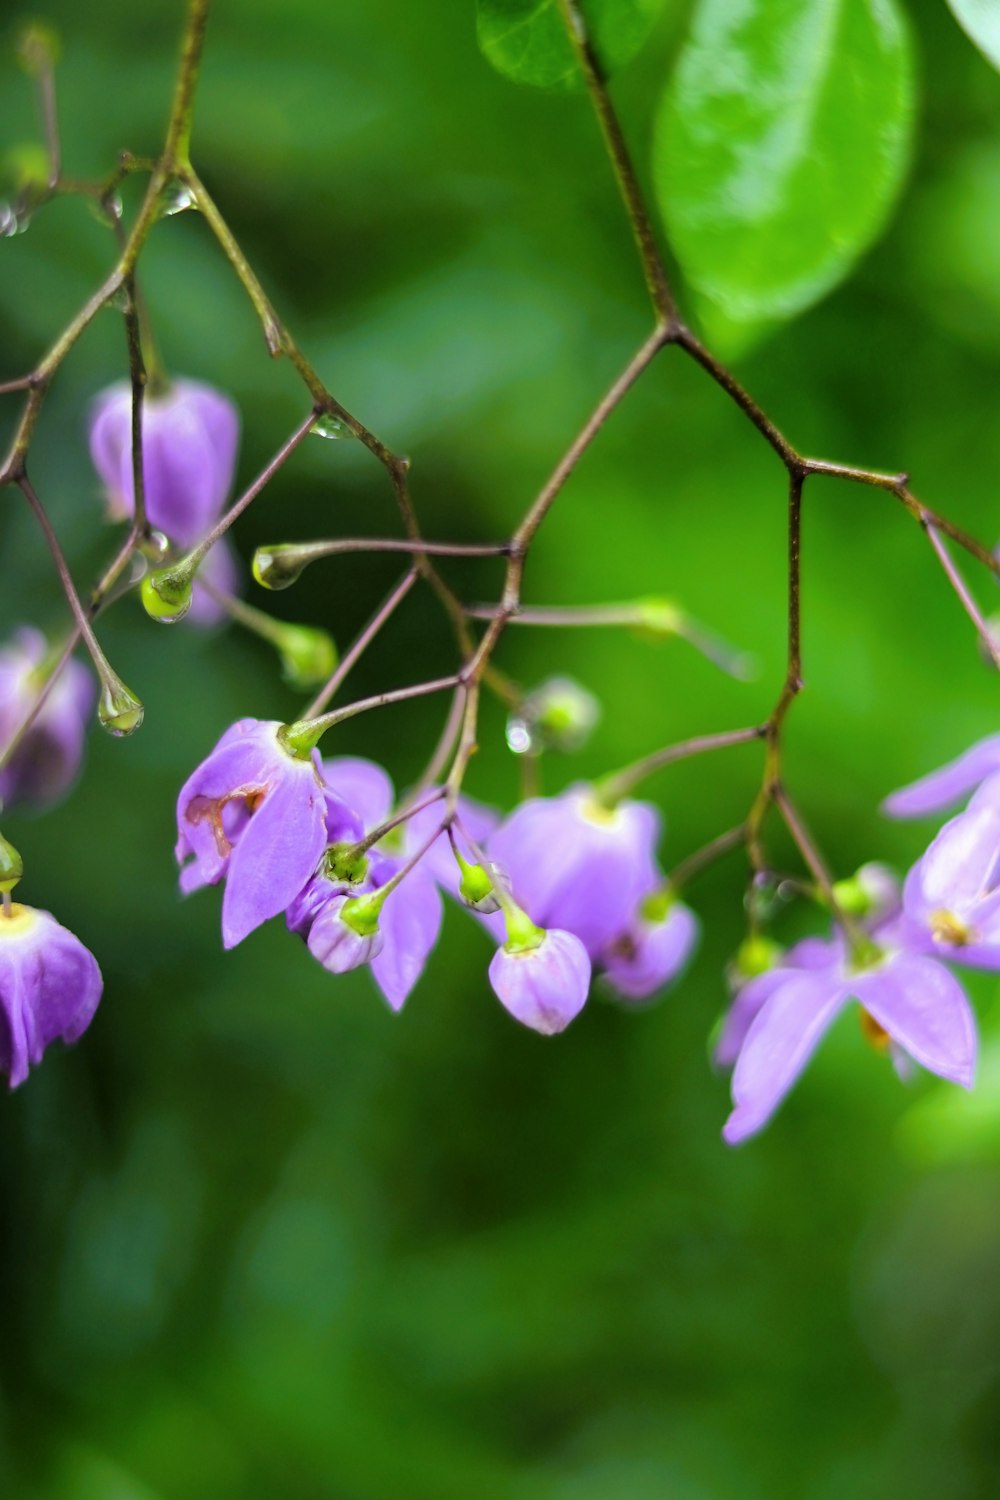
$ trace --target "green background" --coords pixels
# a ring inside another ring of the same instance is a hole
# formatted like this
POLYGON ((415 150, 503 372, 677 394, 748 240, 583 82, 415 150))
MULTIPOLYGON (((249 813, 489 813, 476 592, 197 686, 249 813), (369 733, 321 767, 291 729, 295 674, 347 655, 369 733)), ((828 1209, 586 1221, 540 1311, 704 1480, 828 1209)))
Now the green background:
MULTIPOLYGON (((0 1489, 17 1500, 744 1500, 995 1496, 1000 1477, 1000 1043, 994 981, 971 981, 985 1036, 978 1091, 970 1097, 926 1078, 904 1090, 847 1013, 769 1131, 737 1153, 720 1144, 728 1086, 709 1069, 706 1039, 726 1000, 722 968, 742 936, 742 868, 733 856, 693 888, 706 936, 691 975, 656 1007, 632 1014, 597 997, 557 1041, 522 1031, 502 1012, 484 978, 490 948, 462 911, 448 911, 443 938, 403 1015, 392 1017, 364 973, 334 980, 275 922, 223 956, 214 891, 179 902, 171 853, 176 789, 234 716, 294 717, 270 649, 247 636, 156 627, 127 601, 103 625, 108 654, 148 707, 143 731, 125 743, 92 734, 84 781, 53 815, 4 821, 25 859, 24 899, 51 909, 97 953, 107 984, 97 1020, 74 1052, 55 1049, 23 1089, 1 1102, 0 1489)), ((516 89, 478 55, 472 1, 218 0, 201 81, 193 156, 269 291, 338 398, 413 462, 413 492, 428 535, 473 541, 506 535, 649 324, 641 278, 585 98, 516 89)), ((755 684, 729 683, 680 642, 657 646, 621 632, 510 631, 500 662, 525 684, 568 671, 601 696, 605 716, 585 752, 541 767, 547 790, 616 767, 664 742, 765 717, 784 669, 785 490, 781 466, 703 373, 669 352, 642 380, 562 494, 531 555, 525 597, 549 605, 667 593, 761 660, 755 684)), ((738 373, 805 452, 912 473, 917 493, 991 542, 1000 531, 1000 82, 937 2, 912 4, 922 100, 913 178, 887 236, 843 289, 739 360, 738 373)), ((813 480, 806 493, 803 607, 806 691, 788 725, 787 780, 838 875, 870 858, 912 862, 931 829, 886 824, 876 809, 885 792, 997 729, 997 684, 920 531, 887 495, 813 480)), ((140 271, 169 368, 230 390, 245 414, 241 480, 257 472, 306 409, 291 369, 269 361, 248 305, 195 213, 159 225, 140 271)), ((162 137, 181 16, 180 4, 53 0, 46 13, 63 35, 60 103, 68 168, 101 176, 122 147, 152 153, 162 137)), ((59 201, 0 249, 4 377, 27 369, 112 263, 111 238, 80 201, 59 201)), ((125 368, 121 318, 106 312, 72 353, 46 405, 30 466, 82 584, 110 547, 85 441, 88 402, 125 368)), ((267 540, 397 531, 386 475, 355 443, 309 440, 236 530, 243 557, 267 540)), ((665 772, 649 789, 666 814, 668 863, 741 818, 759 779, 759 752, 744 748, 665 772)), ((398 561, 342 559, 315 566, 293 592, 254 601, 350 638, 400 573, 398 561)), ((350 697, 453 670, 453 644, 432 597, 418 593, 351 677, 350 697)), ((64 615, 38 536, 10 493, 2 511, 4 635, 24 618, 57 627, 64 615)), ((400 787, 420 773, 445 704, 433 699, 353 720, 328 748, 382 758, 400 787)), ((641 164, 685 17, 677 6, 615 88, 641 164)), ((503 745, 503 712, 489 703, 468 790, 502 806, 517 800, 519 766, 503 745)), ((0 145, 14 147, 35 130, 30 85, 7 59, 0 145)), ((498 568, 462 562, 447 569, 464 598, 490 597, 498 568)))

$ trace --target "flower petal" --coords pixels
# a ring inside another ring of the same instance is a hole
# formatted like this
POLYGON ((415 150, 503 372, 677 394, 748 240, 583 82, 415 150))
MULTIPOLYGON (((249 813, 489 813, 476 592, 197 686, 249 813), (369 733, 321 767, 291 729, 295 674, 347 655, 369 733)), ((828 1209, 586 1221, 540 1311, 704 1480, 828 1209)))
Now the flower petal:
POLYGON ((929 957, 902 953, 895 956, 881 968, 860 974, 852 981, 850 991, 891 1038, 925 1068, 968 1088, 973 1082, 977 1049, 977 1033, 973 1015, 961 984, 942 964, 929 957))
POLYGON ((736 1144, 762 1129, 797 1079, 844 1002, 845 991, 838 977, 829 972, 796 971, 770 995, 750 1027, 733 1073, 732 1095, 735 1106, 722 1131, 728 1144, 736 1144))
POLYGON ((258 926, 288 908, 314 872, 326 845, 325 806, 322 790, 309 763, 303 763, 268 791, 248 822, 230 857, 222 910, 223 943, 227 949, 233 947, 258 926))
POLYGON ((427 958, 438 940, 443 912, 441 898, 431 874, 418 867, 410 873, 386 899, 379 922, 384 941, 382 949, 371 965, 374 978, 392 1009, 399 1011, 423 971, 427 958))
POLYGON ((896 818, 919 817, 946 808, 973 790, 988 777, 1000 770, 1000 733, 981 740, 953 761, 889 795, 882 804, 884 813, 896 818))

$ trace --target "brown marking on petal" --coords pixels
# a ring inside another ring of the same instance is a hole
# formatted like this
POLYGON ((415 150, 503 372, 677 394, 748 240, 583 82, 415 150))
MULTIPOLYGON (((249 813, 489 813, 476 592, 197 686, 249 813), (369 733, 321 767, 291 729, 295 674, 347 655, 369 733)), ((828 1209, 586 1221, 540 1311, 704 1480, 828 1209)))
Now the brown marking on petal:
POLYGON ((267 793, 266 785, 241 789, 216 799, 199 796, 192 798, 185 810, 185 819, 193 824, 209 819, 218 854, 223 860, 232 853, 232 845, 226 834, 222 820, 223 809, 232 802, 244 801, 249 815, 257 811, 267 793))
POLYGON ((966 946, 973 938, 975 933, 950 910, 940 909, 931 913, 930 918, 931 933, 935 941, 946 943, 956 946, 966 946))
POLYGON ((861 1007, 859 1015, 862 1034, 868 1044, 878 1051, 883 1052, 887 1051, 891 1042, 891 1038, 889 1034, 873 1016, 865 1009, 861 1007))
POLYGON ((610 947, 611 953, 626 962, 631 962, 636 959, 638 952, 638 946, 632 935, 626 932, 613 942, 610 947))

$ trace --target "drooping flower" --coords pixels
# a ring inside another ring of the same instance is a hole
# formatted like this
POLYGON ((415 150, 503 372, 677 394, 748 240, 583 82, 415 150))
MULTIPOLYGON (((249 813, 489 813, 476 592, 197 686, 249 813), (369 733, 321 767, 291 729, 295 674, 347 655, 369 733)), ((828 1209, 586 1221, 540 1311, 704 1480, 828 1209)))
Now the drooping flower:
POLYGON ((39 1063, 46 1048, 56 1039, 74 1043, 88 1027, 101 997, 103 982, 97 962, 80 940, 58 923, 48 912, 13 902, 7 912, 0 911, 0 1071, 6 1074, 11 1088, 17 1087, 28 1075, 29 1067, 39 1063))
POLYGON ((903 901, 904 932, 907 943, 972 967, 1000 970, 1000 807, 977 795, 967 810, 947 822, 905 879, 903 901))
POLYGON ((752 982, 738 998, 745 1001, 754 984, 768 990, 746 1029, 736 1059, 732 1082, 733 1109, 722 1132, 728 1144, 736 1144, 763 1128, 810 1060, 825 1032, 850 999, 860 1002, 869 1034, 887 1044, 895 1043, 904 1053, 930 1071, 966 1087, 972 1086, 977 1046, 975 1022, 962 987, 943 965, 930 957, 900 949, 881 951, 867 967, 854 968, 840 943, 827 944, 827 961, 820 966, 778 968, 752 982))
POLYGON ((612 809, 601 805, 593 788, 579 783, 557 797, 530 799, 515 810, 487 840, 486 851, 509 875, 515 900, 541 928, 559 928, 578 936, 593 961, 628 927, 642 897, 661 882, 654 855, 661 820, 654 806, 625 800, 612 809))
MULTIPOLYGON (((64 666, 32 724, 7 764, 0 771, 0 800, 6 807, 22 802, 42 807, 64 795, 77 774, 82 758, 87 724, 94 709, 97 688, 88 670, 72 658, 64 666)), ((43 635, 32 627, 18 629, 12 642, 0 649, 0 754, 19 728, 44 682, 44 663, 49 649, 43 635)))
POLYGON ((659 892, 641 901, 629 925, 601 953, 599 962, 611 987, 622 999, 640 1001, 650 997, 679 975, 693 953, 699 934, 699 922, 693 911, 679 900, 664 899, 659 892))
MULTIPOLYGON (((889 795, 883 802, 883 810, 890 816, 902 819, 922 816, 946 809, 981 786, 1000 771, 1000 733, 979 741, 954 760, 889 795)), ((1000 780, 994 789, 1000 802, 1000 780)))
POLYGON ((498 948, 489 966, 489 981, 504 1006, 519 1022, 545 1035, 560 1033, 583 1008, 587 998, 591 974, 591 964, 583 943, 572 933, 557 928, 537 932, 537 940, 532 943, 507 942, 498 948))
MULTIPOLYGON (((143 484, 147 517, 151 526, 163 532, 183 550, 191 546, 213 526, 229 493, 235 470, 240 426, 238 410, 227 395, 201 382, 178 378, 162 393, 146 392, 142 416, 143 484)), ((134 513, 131 430, 132 397, 129 383, 115 384, 98 396, 91 411, 89 438, 92 461, 106 489, 112 516, 124 520, 134 513)))
POLYGON ((325 794, 315 763, 310 759, 299 759, 284 748, 279 738, 280 722, 242 719, 226 731, 208 757, 196 769, 182 788, 177 805, 178 841, 176 849, 182 890, 190 891, 226 878, 221 921, 225 948, 233 947, 264 921, 285 911, 310 879, 327 844, 325 794))

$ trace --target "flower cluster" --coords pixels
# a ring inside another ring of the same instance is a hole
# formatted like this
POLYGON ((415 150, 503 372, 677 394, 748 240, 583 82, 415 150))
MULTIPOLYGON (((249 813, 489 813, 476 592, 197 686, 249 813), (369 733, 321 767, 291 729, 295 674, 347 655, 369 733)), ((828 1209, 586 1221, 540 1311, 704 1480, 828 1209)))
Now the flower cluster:
POLYGON ((862 870, 853 890, 845 886, 844 895, 863 920, 829 940, 808 939, 794 947, 738 989, 715 1051, 718 1064, 733 1067, 733 1109, 723 1134, 736 1144, 764 1126, 806 1065, 826 1030, 851 998, 861 1004, 863 1027, 872 1042, 887 1049, 904 1075, 911 1060, 946 1079, 971 1087, 977 1051, 975 1022, 963 989, 946 964, 1000 971, 1000 736, 992 736, 972 747, 958 759, 886 798, 885 811, 899 819, 942 811, 972 793, 968 806, 944 825, 894 894, 884 877, 872 880, 872 866, 862 870))
POLYGON ((186 782, 178 798, 178 858, 184 892, 223 881, 222 934, 227 948, 279 913, 327 971, 340 974, 366 963, 391 1008, 399 1010, 419 977, 441 931, 443 890, 476 912, 498 945, 488 973, 495 992, 514 1018, 544 1034, 562 1031, 587 999, 593 966, 600 966, 612 991, 633 1002, 651 996, 679 973, 697 940, 696 918, 672 893, 654 858, 660 818, 652 807, 631 801, 604 807, 593 788, 578 785, 559 797, 532 799, 505 820, 463 797, 451 804, 443 789, 430 789, 395 812, 393 787, 383 768, 364 759, 296 753, 280 723, 247 719, 232 726, 186 782))

